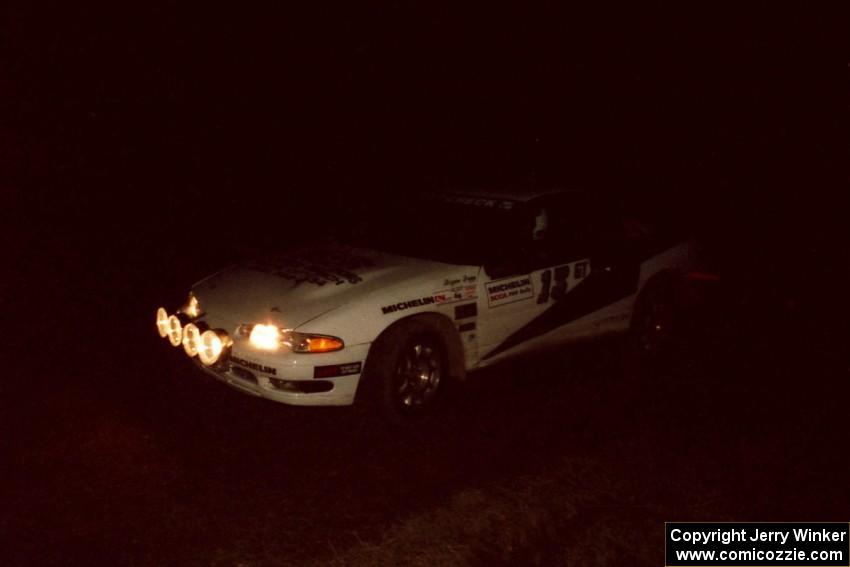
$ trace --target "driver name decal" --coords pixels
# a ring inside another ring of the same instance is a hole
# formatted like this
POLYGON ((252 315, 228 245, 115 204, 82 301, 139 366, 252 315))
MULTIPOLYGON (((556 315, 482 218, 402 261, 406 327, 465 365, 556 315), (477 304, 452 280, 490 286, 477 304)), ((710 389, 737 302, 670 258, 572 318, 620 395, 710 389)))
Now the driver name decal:
POLYGON ((502 305, 532 298, 534 295, 533 285, 530 276, 523 276, 521 277, 489 282, 486 285, 489 308, 496 307, 502 305))

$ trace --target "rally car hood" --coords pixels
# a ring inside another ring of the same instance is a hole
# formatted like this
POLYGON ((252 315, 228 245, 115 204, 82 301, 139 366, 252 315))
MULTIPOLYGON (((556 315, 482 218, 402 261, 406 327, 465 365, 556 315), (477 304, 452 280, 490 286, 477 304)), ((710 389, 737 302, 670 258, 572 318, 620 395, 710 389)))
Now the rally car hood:
POLYGON ((390 292, 395 288, 416 287, 416 282, 427 282, 432 286, 458 273, 459 266, 357 248, 335 246, 312 249, 291 254, 252 260, 223 270, 195 284, 193 291, 210 323, 225 328, 241 324, 260 323, 273 323, 284 328, 295 328, 323 314, 355 301, 365 300, 390 292))

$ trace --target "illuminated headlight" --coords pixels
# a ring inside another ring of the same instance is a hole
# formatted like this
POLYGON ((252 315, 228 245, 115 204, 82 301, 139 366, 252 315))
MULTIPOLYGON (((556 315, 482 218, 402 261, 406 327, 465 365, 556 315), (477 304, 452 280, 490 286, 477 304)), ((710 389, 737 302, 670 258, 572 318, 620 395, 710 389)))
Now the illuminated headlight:
POLYGON ((171 345, 176 347, 181 344, 182 336, 182 324, 179 318, 175 315, 171 315, 168 319, 167 335, 171 345))
POLYGON ((225 348, 231 343, 230 339, 224 331, 218 330, 207 330, 202 333, 198 342, 197 353, 201 362, 205 365, 210 366, 215 364, 220 359, 225 348))
POLYGON ((199 327, 192 323, 188 323, 183 331, 182 343, 185 351, 188 356, 193 357, 199 353, 199 347, 201 339, 201 333, 199 327))
POLYGON ((317 335, 301 333, 279 328, 273 325, 257 324, 253 325, 243 325, 238 332, 243 336, 247 335, 252 346, 258 350, 275 351, 282 346, 288 347, 292 352, 301 353, 322 353, 340 350, 345 347, 343 341, 336 337, 324 335, 317 335))
POLYGON ((167 311, 163 307, 157 308, 156 319, 156 323, 158 332, 160 337, 164 338, 168 336, 169 326, 169 317, 167 311))
POLYGON ((281 334, 278 328, 272 325, 257 324, 253 326, 250 331, 249 340, 250 344, 256 348, 262 350, 277 350, 281 343, 281 334))

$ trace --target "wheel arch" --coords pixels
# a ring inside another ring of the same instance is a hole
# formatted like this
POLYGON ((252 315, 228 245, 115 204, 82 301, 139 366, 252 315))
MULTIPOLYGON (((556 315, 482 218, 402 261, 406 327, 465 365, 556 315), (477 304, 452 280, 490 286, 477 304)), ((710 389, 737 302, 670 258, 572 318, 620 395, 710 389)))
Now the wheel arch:
MULTIPOLYGON (((692 277, 690 272, 677 267, 667 267, 658 271, 648 278, 639 290, 635 301, 630 323, 630 329, 641 315, 640 311, 645 308, 645 303, 651 295, 659 293, 667 293, 679 316, 680 321, 686 320, 695 313, 697 313, 700 306, 705 304, 711 288, 697 278, 692 277)), ((711 286, 713 280, 709 280, 707 285, 711 286)))
POLYGON ((638 291, 635 301, 630 323, 630 327, 634 324, 636 317, 639 316, 638 311, 642 306, 648 295, 655 292, 661 286, 674 286, 683 276, 677 268, 667 267, 659 270, 652 274, 643 284, 638 291))
POLYGON ((443 338, 446 351, 449 376, 452 380, 464 381, 466 376, 465 357, 460 336, 452 320, 445 315, 435 312, 426 312, 407 316, 395 321, 382 330, 371 346, 366 362, 366 367, 369 367, 369 357, 377 344, 391 334, 393 330, 412 321, 420 322, 430 327, 443 338))

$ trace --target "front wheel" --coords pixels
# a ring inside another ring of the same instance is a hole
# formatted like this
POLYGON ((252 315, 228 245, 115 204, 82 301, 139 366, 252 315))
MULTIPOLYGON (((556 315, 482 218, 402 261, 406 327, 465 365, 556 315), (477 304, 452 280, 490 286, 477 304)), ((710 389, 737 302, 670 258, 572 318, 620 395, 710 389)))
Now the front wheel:
POLYGON ((447 376, 447 360, 445 342, 438 331, 419 321, 412 320, 402 322, 382 336, 373 346, 368 358, 365 375, 367 395, 375 401, 384 417, 395 423, 407 422, 421 418, 430 413, 437 404, 445 387, 447 376))

